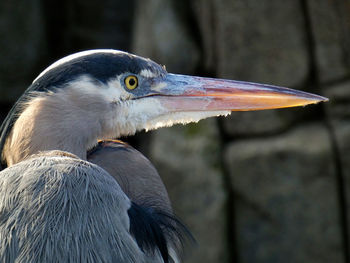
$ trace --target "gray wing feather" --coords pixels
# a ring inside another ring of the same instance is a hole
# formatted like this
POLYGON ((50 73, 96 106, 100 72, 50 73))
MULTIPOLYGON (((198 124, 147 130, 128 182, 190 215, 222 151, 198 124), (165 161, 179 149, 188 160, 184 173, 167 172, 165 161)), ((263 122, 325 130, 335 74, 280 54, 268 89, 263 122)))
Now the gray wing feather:
POLYGON ((40 156, 19 163, 0 172, 0 262, 7 262, 146 262, 158 262, 158 260, 146 259, 129 232, 129 220, 127 212, 130 206, 130 201, 113 178, 108 173, 98 166, 82 160, 65 156, 40 156))

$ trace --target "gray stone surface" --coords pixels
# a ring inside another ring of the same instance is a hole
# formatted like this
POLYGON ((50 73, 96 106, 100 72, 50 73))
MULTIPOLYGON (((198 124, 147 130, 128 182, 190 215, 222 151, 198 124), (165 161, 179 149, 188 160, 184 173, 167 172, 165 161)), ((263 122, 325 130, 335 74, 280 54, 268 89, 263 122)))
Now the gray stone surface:
POLYGON ((229 144, 225 156, 225 162, 229 169, 233 187, 236 197, 235 201, 237 236, 240 262, 343 262, 341 231, 337 193, 335 168, 330 139, 326 127, 320 124, 313 124, 296 128, 287 133, 264 139, 244 140, 229 144))
MULTIPOLYGON (((337 144, 338 151, 341 168, 341 174, 343 178, 345 193, 345 205, 344 209, 346 209, 347 223, 349 227, 350 224, 350 125, 349 121, 344 120, 332 121, 332 125, 334 132, 335 140, 337 144)), ((350 246, 346 249, 350 250, 350 246)), ((348 232, 348 237, 350 234, 350 232, 348 232)))
POLYGON ((201 60, 203 69, 208 72, 213 73, 217 72, 217 66, 216 62, 217 57, 216 40, 217 33, 216 24, 216 19, 214 10, 215 4, 215 0, 192 0, 191 3, 193 9, 194 19, 197 23, 201 40, 202 49, 201 60))
POLYGON ((7 0, 2 0, 0 3, 0 77, 0 102, 4 103, 12 102, 28 87, 39 72, 39 63, 47 53, 45 42, 45 26, 41 4, 39 0, 28 1, 22 0, 17 1, 7 0))
POLYGON ((336 1, 320 0, 307 0, 311 23, 312 34, 313 34, 315 45, 315 51, 318 69, 318 73, 319 77, 322 82, 336 80, 334 79, 344 78, 344 76, 349 76, 350 72, 350 5, 349 1, 335 0, 336 1))
POLYGON ((308 71, 308 60, 307 47, 305 41, 304 23, 302 15, 300 2, 291 0, 286 1, 272 0, 257 1, 253 0, 240 0, 236 1, 224 0, 215 1, 215 15, 217 26, 216 40, 218 52, 218 72, 220 76, 243 80, 256 81, 278 85, 293 86, 300 85, 306 78, 308 71))
POLYGON ((180 19, 176 14, 172 4, 170 0, 160 0, 142 1, 138 0, 137 3, 136 17, 134 31, 133 51, 138 54, 143 56, 150 57, 157 62, 166 66, 169 72, 178 73, 192 73, 197 65, 199 57, 199 50, 191 36, 180 19))
POLYGON ((333 85, 328 85, 323 88, 325 96, 329 98, 329 103, 325 104, 325 108, 329 118, 331 121, 344 120, 348 120, 350 117, 350 80, 333 85))
POLYGON ((195 124, 184 126, 177 126, 156 131, 153 135, 153 141, 151 147, 151 159, 157 168, 167 188, 176 213, 188 226, 194 235, 199 244, 192 249, 188 249, 189 254, 186 258, 185 262, 209 263, 216 262, 227 262, 226 241, 226 215, 225 206, 226 196, 223 185, 223 179, 219 159, 219 139, 215 119, 210 119, 195 124))
POLYGON ((285 131, 289 128, 299 123, 305 122, 305 120, 319 119, 322 118, 323 114, 320 109, 324 105, 307 105, 309 106, 281 109, 260 111, 236 112, 232 112, 229 117, 221 119, 224 131, 231 138, 255 136, 275 135, 285 131))
POLYGON ((297 121, 301 116, 303 112, 298 109, 279 109, 277 110, 258 111, 244 112, 232 112, 230 116, 221 120, 226 134, 232 137, 237 137, 256 136, 269 135, 278 133, 282 132, 289 127, 292 123, 297 121))
POLYGON ((69 0, 67 6, 66 11, 66 23, 69 25, 63 33, 66 37, 68 46, 73 49, 111 48, 129 51, 131 44, 131 38, 133 26, 134 4, 134 0, 123 1, 109 0, 104 0, 102 5, 100 0, 91 0, 87 1, 83 0, 69 0))
MULTIPOLYGON (((348 225, 350 227, 350 124, 349 120, 350 116, 350 81, 346 82, 343 82, 339 84, 325 87, 325 93, 327 97, 329 97, 330 101, 325 107, 329 122, 332 130, 332 134, 334 137, 334 142, 336 146, 338 158, 340 162, 340 171, 342 178, 344 182, 345 196, 345 207, 347 215, 348 225)), ((350 250, 350 247, 347 248, 350 250)))

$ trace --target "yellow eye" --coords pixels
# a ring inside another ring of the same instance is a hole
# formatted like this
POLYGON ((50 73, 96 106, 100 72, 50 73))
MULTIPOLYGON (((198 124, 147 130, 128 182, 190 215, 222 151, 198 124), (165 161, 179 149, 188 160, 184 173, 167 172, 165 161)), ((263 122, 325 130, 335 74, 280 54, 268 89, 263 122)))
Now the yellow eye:
POLYGON ((135 89, 138 85, 138 80, 136 76, 132 75, 131 75, 125 78, 125 84, 127 88, 131 90, 135 89))

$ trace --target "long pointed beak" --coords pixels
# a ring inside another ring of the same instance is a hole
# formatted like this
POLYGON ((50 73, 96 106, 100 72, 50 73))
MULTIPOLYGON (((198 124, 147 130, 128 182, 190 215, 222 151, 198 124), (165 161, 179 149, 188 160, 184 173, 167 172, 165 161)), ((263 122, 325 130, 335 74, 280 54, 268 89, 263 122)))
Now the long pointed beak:
POLYGON ((245 111, 260 110, 302 106, 329 100, 324 97, 301 91, 280 87, 262 84, 230 80, 199 77, 174 74, 169 73, 162 82, 151 88, 155 95, 159 97, 161 104, 171 111, 220 111, 224 110, 233 111, 245 111))

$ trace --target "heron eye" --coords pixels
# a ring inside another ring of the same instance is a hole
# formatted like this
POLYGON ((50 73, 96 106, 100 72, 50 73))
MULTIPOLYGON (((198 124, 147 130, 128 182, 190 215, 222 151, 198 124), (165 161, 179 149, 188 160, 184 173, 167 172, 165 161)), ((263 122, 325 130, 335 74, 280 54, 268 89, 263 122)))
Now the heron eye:
POLYGON ((131 90, 135 89, 138 85, 138 80, 136 76, 132 75, 131 75, 125 78, 125 84, 127 88, 131 90))

